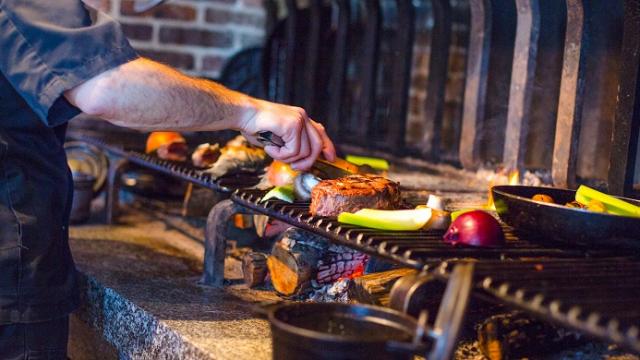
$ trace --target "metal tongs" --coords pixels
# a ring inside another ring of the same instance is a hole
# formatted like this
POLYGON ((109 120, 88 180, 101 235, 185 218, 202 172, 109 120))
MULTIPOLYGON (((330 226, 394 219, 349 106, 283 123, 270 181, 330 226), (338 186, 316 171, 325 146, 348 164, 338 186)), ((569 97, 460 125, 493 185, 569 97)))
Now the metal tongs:
MULTIPOLYGON (((360 167, 345 160, 337 158, 333 163, 324 159, 318 158, 312 166, 311 171, 315 175, 322 179, 333 179, 355 174, 361 173, 360 167)), ((270 131, 260 131, 255 134, 258 141, 264 146, 274 146, 281 147, 285 145, 285 143, 282 138, 274 134, 270 131)))

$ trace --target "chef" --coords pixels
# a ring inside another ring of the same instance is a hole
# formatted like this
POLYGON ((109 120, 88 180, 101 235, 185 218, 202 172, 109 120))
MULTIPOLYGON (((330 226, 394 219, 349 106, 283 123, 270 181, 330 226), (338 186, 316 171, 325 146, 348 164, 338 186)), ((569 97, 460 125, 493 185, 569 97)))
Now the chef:
POLYGON ((296 169, 307 169, 321 152, 329 159, 334 159, 335 151, 322 126, 309 118, 303 109, 259 100, 230 90, 213 82, 192 78, 164 65, 139 57, 126 40, 118 24, 103 14, 91 16, 88 7, 78 0, 0 0, 0 359, 44 358, 65 360, 68 332, 68 315, 79 303, 74 264, 68 244, 68 221, 72 192, 72 184, 63 146, 66 123, 80 111, 119 125, 142 130, 204 130, 236 129, 254 142, 257 131, 271 131, 286 142, 282 147, 266 146, 265 151, 274 158, 288 162, 296 169))

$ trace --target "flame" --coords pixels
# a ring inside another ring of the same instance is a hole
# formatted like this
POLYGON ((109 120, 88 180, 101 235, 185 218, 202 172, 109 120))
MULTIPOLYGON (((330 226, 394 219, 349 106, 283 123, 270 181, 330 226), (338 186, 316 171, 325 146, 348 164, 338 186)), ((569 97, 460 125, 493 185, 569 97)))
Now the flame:
POLYGON ((513 170, 509 171, 506 177, 503 175, 507 172, 503 169, 494 177, 489 181, 488 192, 488 201, 486 205, 485 204, 485 209, 495 211, 495 205, 492 193, 492 189, 494 186, 507 184, 510 185, 520 185, 520 174, 518 170, 513 170))
POLYGON ((519 185, 520 183, 520 175, 518 170, 513 170, 509 173, 508 178, 508 184, 511 185, 519 185))

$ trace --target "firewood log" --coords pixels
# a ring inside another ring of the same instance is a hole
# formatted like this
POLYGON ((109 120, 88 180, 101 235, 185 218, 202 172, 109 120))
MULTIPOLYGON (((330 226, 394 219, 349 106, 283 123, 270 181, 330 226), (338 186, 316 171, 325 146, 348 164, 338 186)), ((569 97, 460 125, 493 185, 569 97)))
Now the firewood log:
POLYGON ((327 243, 323 238, 297 228, 290 228, 284 232, 280 239, 274 245, 270 255, 267 260, 267 264, 274 289, 280 294, 286 296, 293 296, 302 295, 311 290, 311 280, 315 279, 317 271, 317 263, 322 257, 328 247, 327 243))
POLYGON ((250 289, 263 284, 268 273, 267 262, 267 255, 259 252, 249 252, 244 255, 242 259, 242 267, 244 282, 250 289))
POLYGON ((323 257, 318 263, 318 270, 316 278, 318 284, 323 285, 332 283, 342 278, 350 278, 359 276, 364 273, 364 268, 369 257, 366 254, 341 246, 334 245, 330 247, 323 257))
POLYGON ((414 269, 400 268, 387 271, 374 273, 361 276, 354 279, 349 288, 349 298, 362 303, 385 306, 389 306, 389 295, 391 288, 398 278, 418 272, 414 269))
POLYGON ((346 247, 331 244, 324 238, 298 228, 290 228, 284 232, 280 239, 275 243, 267 262, 272 283, 277 292, 286 296, 302 295, 311 290, 312 280, 319 285, 330 284, 342 278, 349 278, 361 275, 368 260, 367 255, 346 247))

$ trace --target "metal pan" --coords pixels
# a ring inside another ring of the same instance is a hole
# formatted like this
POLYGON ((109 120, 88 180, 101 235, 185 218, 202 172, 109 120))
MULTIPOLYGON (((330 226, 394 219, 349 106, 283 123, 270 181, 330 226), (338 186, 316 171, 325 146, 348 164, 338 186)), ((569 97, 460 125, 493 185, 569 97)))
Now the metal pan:
MULTIPOLYGON (((629 217, 595 212, 567 207, 562 204, 575 200, 575 191, 566 189, 522 186, 494 186, 492 191, 497 213, 504 222, 519 231, 523 231, 535 241, 546 242, 553 241, 573 245, 592 247, 613 247, 640 251, 640 218, 629 217), (547 194, 555 200, 556 204, 538 202, 531 199, 535 194, 547 194)), ((620 198, 636 205, 640 205, 640 201, 626 198, 620 198)))

